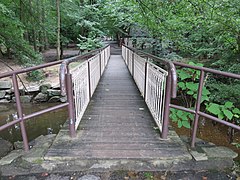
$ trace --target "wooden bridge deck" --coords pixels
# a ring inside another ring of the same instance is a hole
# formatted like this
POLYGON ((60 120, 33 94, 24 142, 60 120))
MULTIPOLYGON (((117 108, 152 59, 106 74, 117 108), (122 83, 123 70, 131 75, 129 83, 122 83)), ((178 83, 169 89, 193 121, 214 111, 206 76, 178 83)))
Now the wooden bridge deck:
POLYGON ((50 160, 58 159, 61 160, 74 160, 78 159, 84 161, 94 160, 98 162, 104 160, 131 160, 145 162, 143 161, 168 160, 182 160, 191 159, 191 158, 184 145, 175 132, 170 131, 169 140, 161 140, 159 131, 154 129, 156 125, 143 99, 126 67, 125 63, 120 55, 112 55, 109 61, 109 63, 103 75, 87 109, 83 117, 77 132, 77 137, 73 139, 69 138, 69 133, 67 127, 63 128, 58 134, 56 139, 44 158, 50 160))

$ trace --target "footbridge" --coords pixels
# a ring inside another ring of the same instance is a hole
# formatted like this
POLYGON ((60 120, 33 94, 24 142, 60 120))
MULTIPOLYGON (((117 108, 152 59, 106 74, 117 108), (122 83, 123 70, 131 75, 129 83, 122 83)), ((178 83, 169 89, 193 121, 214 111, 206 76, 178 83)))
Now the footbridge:
POLYGON ((195 118, 192 126, 191 147, 195 146, 199 115, 234 128, 240 130, 239 126, 232 123, 224 121, 201 111, 200 106, 205 74, 212 73, 231 78, 240 79, 240 75, 224 72, 202 67, 198 67, 164 60, 147 53, 136 50, 126 46, 122 46, 121 54, 112 56, 109 45, 103 48, 93 51, 86 54, 60 61, 21 70, 0 75, 0 78, 8 77, 12 77, 13 85, 16 98, 16 104, 18 115, 17 119, 0 127, 0 131, 9 127, 17 123, 20 123, 25 150, 28 151, 29 147, 24 122, 31 118, 60 108, 67 107, 69 118, 44 156, 44 160, 54 161, 77 160, 83 166, 87 165, 90 167, 97 166, 102 167, 100 164, 108 165, 109 159, 113 165, 117 163, 124 167, 128 165, 141 167, 143 163, 147 163, 146 167, 150 169, 159 165, 165 166, 163 161, 172 163, 181 162, 192 160, 192 156, 186 146, 172 129, 169 125, 169 112, 170 108, 174 108, 189 112, 193 114, 195 118), (62 95, 67 95, 67 102, 29 115, 24 115, 22 110, 20 97, 18 87, 17 75, 22 73, 57 64, 61 64, 60 71, 60 80, 62 95), (175 67, 194 69, 200 71, 200 76, 197 99, 195 109, 189 109, 171 103, 171 98, 175 98, 177 93, 177 75, 175 67))

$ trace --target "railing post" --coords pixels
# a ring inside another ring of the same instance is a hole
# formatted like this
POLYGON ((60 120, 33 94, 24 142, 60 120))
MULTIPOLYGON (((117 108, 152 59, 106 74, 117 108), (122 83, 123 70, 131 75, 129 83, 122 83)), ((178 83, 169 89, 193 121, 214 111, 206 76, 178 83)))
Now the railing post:
POLYGON ((148 57, 145 62, 145 76, 144 89, 144 99, 146 102, 147 98, 147 92, 148 78, 148 57))
POLYGON ((68 106, 69 123, 70 136, 72 137, 76 137, 75 122, 75 111, 73 95, 73 91, 72 84, 73 86, 72 79, 72 75, 69 73, 67 73, 66 76, 66 88, 67 92, 68 106))
POLYGON ((170 109, 171 93, 171 86, 172 88, 171 82, 172 84, 171 77, 171 73, 170 69, 168 70, 167 83, 166 81, 165 97, 164 110, 163 123, 161 137, 163 139, 167 139, 168 133, 169 119, 170 109))
MULTIPOLYGON (((16 101, 17 110, 18 118, 21 119, 23 118, 23 113, 21 104, 20 99, 19 89, 18 85, 17 78, 16 74, 13 74, 12 79, 14 88, 14 92, 16 101)), ((24 123, 22 119, 20 123, 21 130, 21 134, 23 139, 24 149, 25 151, 29 151, 29 147, 28 140, 26 132, 25 124, 24 123)))
POLYGON ((204 82, 204 72, 205 71, 201 70, 200 78, 199 81, 198 94, 196 102, 195 112, 194 123, 192 132, 191 147, 193 148, 195 147, 195 143, 197 131, 198 125, 199 115, 201 100, 202 94, 202 90, 204 82))
MULTIPOLYGON (((91 72, 90 65, 90 61, 87 62, 88 70, 88 79, 89 85, 88 83, 89 89, 89 101, 91 98, 91 74, 90 70, 91 72)), ((105 59, 105 58, 104 57, 104 59, 105 59)))

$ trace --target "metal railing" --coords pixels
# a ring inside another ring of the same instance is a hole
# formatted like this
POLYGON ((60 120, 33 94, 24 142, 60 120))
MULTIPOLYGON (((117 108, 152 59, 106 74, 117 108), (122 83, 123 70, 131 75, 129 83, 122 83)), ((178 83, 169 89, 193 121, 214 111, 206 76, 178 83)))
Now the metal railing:
POLYGON ((177 66, 183 68, 188 68, 197 70, 201 72, 200 75, 199 83, 198 87, 197 98, 195 105, 195 109, 194 110, 173 104, 170 104, 170 107, 173 108, 181 110, 194 114, 194 118, 191 136, 191 147, 195 147, 196 136, 197 132, 198 126, 199 117, 201 116, 206 118, 217 122, 228 126, 238 130, 240 130, 240 126, 237 125, 230 122, 225 121, 215 117, 211 115, 201 111, 200 108, 201 104, 202 92, 204 85, 205 74, 208 73, 216 74, 222 76, 228 77, 231 78, 240 79, 240 75, 238 74, 236 74, 225 72, 220 71, 208 68, 195 66, 181 63, 179 62, 174 62, 175 66, 177 66))
POLYGON ((69 103, 68 109, 69 113, 69 124, 71 137, 76 135, 76 130, 78 126, 90 100, 97 86, 101 76, 108 62, 110 55, 110 46, 106 46, 105 48, 97 50, 98 53, 84 61, 83 61, 78 65, 72 69, 70 69, 70 64, 79 60, 77 59, 69 59, 62 62, 60 69, 60 74, 61 80, 60 78, 61 85, 62 95, 67 94, 68 103, 69 103))
MULTIPOLYGON (((101 71, 101 75, 107 63, 107 59, 110 55, 110 49, 108 45, 107 47, 100 49, 95 50, 88 53, 84 55, 77 56, 63 60, 44 64, 36 66, 4 73, 0 74, 0 79, 8 77, 12 78, 13 89, 16 100, 16 105, 17 115, 16 119, 1 126, 0 127, 0 131, 1 131, 15 125, 16 124, 20 123, 20 127, 25 151, 29 151, 29 146, 28 141, 27 134, 25 126, 25 121, 37 116, 66 107, 68 107, 68 113, 70 125, 70 133, 71 137, 75 136, 75 128, 72 126, 75 117, 74 110, 75 106, 73 102, 73 95, 82 97, 83 95, 79 95, 79 93, 83 93, 82 91, 78 92, 79 91, 73 91, 72 86, 73 86, 72 81, 75 81, 74 88, 79 89, 83 89, 82 84, 86 85, 81 80, 82 75, 86 76, 83 70, 73 74, 74 79, 70 78, 73 76, 70 73, 68 65, 72 62, 80 61, 83 62, 78 68, 81 69, 84 64, 90 63, 87 59, 98 56, 97 61, 98 59, 101 65, 100 70, 96 73, 100 75, 101 71), (67 102, 39 111, 30 114, 24 115, 22 105, 20 98, 19 87, 17 78, 19 74, 21 74, 48 67, 56 65, 59 65, 62 64, 60 68, 60 80, 62 95, 67 95, 67 102)), ((80 100, 76 101, 77 106, 82 106, 83 103, 80 100)), ((86 93, 89 93, 89 89, 87 89, 86 93)), ((84 96, 90 98, 88 94, 84 96)), ((94 89, 92 89, 91 94, 93 93, 94 89)), ((88 84, 91 81, 87 80, 88 84)))
POLYGON ((28 151, 29 149, 28 140, 25 125, 25 121, 37 116, 39 116, 45 113, 59 109, 68 106, 68 103, 65 103, 48 108, 31 114, 25 115, 23 114, 23 110, 22 105, 20 99, 19 87, 17 77, 18 75, 47 67, 48 67, 60 64, 63 62, 61 61, 55 61, 57 62, 53 62, 45 64, 19 70, 17 70, 0 74, 0 79, 8 77, 11 77, 12 81, 16 104, 17 114, 17 118, 14 120, 1 126, 0 127, 0 131, 1 131, 14 125, 18 123, 20 123, 21 133, 23 141, 25 151, 28 151))
POLYGON ((166 140, 168 132, 169 117, 170 101, 171 97, 176 98, 176 91, 177 79, 175 66, 172 62, 163 60, 157 57, 144 52, 139 51, 126 46, 122 46, 122 56, 125 61, 130 72, 137 85, 139 90, 144 98, 147 105, 155 121, 158 126, 161 133, 161 137, 166 140), (165 70, 160 67, 155 65, 150 61, 154 61, 162 64, 165 66, 166 70, 165 70))

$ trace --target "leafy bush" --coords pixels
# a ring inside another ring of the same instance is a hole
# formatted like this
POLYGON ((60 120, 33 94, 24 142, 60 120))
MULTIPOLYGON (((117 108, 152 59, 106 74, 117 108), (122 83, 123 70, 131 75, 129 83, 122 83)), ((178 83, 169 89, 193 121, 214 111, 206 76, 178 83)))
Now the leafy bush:
POLYGON ((33 70, 35 71, 28 72, 27 75, 28 75, 27 78, 29 81, 39 81, 43 79, 44 78, 44 74, 42 70, 33 70))
POLYGON ((220 119, 232 122, 236 124, 240 124, 240 120, 239 119, 240 115, 240 111, 239 109, 235 107, 233 103, 229 101, 227 101, 224 105, 213 103, 206 103, 206 110, 212 114, 216 116, 220 119))
MULTIPOLYGON (((179 80, 178 83, 178 91, 184 106, 188 108, 193 109, 197 98, 198 86, 198 84, 200 76, 200 71, 188 68, 184 68, 177 70, 179 80)), ((179 128, 183 127, 190 128, 190 125, 189 120, 193 120, 193 114, 183 111, 175 109, 171 109, 171 112, 170 117, 172 121, 177 123, 179 128)), ((209 99, 210 91, 205 87, 203 87, 202 92, 202 96, 201 103, 205 101, 209 101, 209 99)), ((199 66, 203 66, 203 64, 199 64, 199 63, 196 64, 192 62, 189 62, 190 65, 199 66)))
POLYGON ((99 48, 103 46, 102 41, 101 43, 100 39, 96 38, 95 36, 91 35, 88 37, 84 37, 80 35, 79 34, 78 42, 79 40, 79 44, 76 45, 80 48, 81 52, 82 51, 88 50, 87 51, 93 50, 99 48))

